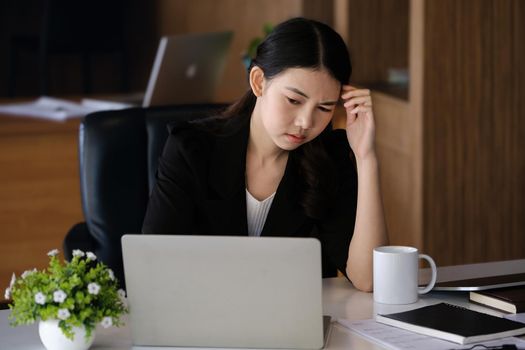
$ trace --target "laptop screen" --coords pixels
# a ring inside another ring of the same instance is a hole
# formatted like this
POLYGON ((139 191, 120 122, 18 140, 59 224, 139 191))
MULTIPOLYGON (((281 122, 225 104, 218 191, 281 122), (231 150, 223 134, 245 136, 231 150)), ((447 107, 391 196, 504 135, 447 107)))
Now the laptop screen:
POLYGON ((179 35, 175 36, 165 36, 161 38, 148 83, 143 102, 143 107, 174 104, 201 103, 208 103, 213 101, 215 91, 223 72, 233 33, 229 32, 221 32, 179 35))

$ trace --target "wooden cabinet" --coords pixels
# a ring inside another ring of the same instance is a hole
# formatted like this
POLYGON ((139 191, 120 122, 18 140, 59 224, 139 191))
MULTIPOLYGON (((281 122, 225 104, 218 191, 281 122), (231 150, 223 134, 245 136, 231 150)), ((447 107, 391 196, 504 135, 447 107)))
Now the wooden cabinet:
POLYGON ((448 0, 335 0, 335 12, 346 11, 347 15, 336 17, 336 27, 344 33, 352 52, 356 82, 371 82, 377 121, 377 147, 381 163, 382 183, 388 225, 392 244, 414 244, 434 258, 439 265, 446 265, 521 258, 525 257, 525 159, 523 152, 525 145, 525 67, 521 62, 525 56, 525 2, 518 0, 487 1, 467 0, 462 1, 448 0), (410 82, 404 95, 387 83, 385 68, 398 66, 407 63, 410 82))
POLYGON ((79 119, 74 119, 63 123, 25 118, 17 118, 0 115, 0 272, 0 288, 2 292, 8 285, 12 272, 18 275, 26 269, 42 268, 48 264, 47 252, 54 248, 62 249, 62 241, 68 231, 74 224, 83 220, 81 209, 78 164, 77 147, 79 119))

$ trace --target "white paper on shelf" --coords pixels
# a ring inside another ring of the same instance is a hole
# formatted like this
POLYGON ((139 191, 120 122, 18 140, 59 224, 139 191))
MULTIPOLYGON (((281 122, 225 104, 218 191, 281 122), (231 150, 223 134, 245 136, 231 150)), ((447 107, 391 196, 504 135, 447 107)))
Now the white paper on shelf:
POLYGON ((69 118, 81 117, 96 110, 90 107, 83 106, 80 104, 66 100, 44 96, 39 98, 35 101, 29 102, 10 104, 4 105, 0 105, 0 113, 9 114, 15 116, 26 116, 52 120, 59 121, 63 121, 69 118))
POLYGON ((81 100, 81 104, 86 107, 95 109, 100 110, 115 110, 128 108, 135 107, 135 105, 131 103, 128 103, 115 101, 96 99, 89 98, 85 98, 81 100))
MULTIPOLYGON (((389 349, 397 350, 412 349, 440 350, 461 349, 468 349, 477 343, 462 345, 432 337, 427 336, 379 323, 372 319, 355 321, 351 321, 344 319, 338 319, 337 322, 344 327, 357 333, 364 337, 389 349)), ((504 344, 513 344, 521 348, 525 347, 525 340, 515 337, 509 337, 480 343, 487 346, 500 346, 504 344)))
POLYGON ((102 101, 91 99, 84 99, 79 103, 74 102, 67 100, 43 96, 34 101, 19 103, 0 105, 0 113, 5 114, 22 117, 31 117, 57 121, 63 121, 70 118, 79 118, 96 111, 114 109, 121 109, 130 107, 133 105, 124 103, 102 101))

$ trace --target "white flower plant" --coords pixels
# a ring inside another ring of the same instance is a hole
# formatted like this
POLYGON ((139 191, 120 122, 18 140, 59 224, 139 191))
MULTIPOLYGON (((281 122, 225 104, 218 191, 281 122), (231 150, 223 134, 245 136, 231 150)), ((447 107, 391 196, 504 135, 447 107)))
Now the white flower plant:
POLYGON ((95 254, 78 250, 73 250, 73 257, 70 262, 61 263, 58 258, 58 250, 54 249, 48 253, 50 260, 48 268, 41 271, 35 269, 24 272, 18 280, 14 274, 9 287, 5 290, 5 298, 13 300, 9 306, 11 310, 9 318, 13 326, 33 323, 38 320, 47 320, 54 319, 59 320, 59 326, 66 337, 73 340, 74 334, 73 327, 85 326, 86 332, 86 339, 90 338, 98 323, 105 328, 113 326, 121 326, 120 316, 128 312, 124 291, 118 288, 118 283, 112 270, 98 260, 95 254))

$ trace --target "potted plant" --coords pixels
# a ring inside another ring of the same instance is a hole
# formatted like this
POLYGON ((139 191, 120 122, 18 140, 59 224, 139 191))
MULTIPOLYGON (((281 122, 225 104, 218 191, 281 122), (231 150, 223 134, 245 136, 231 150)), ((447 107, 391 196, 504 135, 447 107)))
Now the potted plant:
POLYGON ((57 249, 48 252, 50 259, 48 268, 40 271, 35 269, 26 271, 17 279, 14 274, 10 285, 6 290, 5 297, 12 300, 9 306, 11 313, 9 317, 12 326, 31 324, 39 320, 39 333, 44 346, 49 350, 84 350, 89 348, 93 342, 96 328, 98 324, 106 328, 121 325, 120 316, 128 312, 124 291, 118 288, 118 283, 111 269, 97 259, 94 253, 77 250, 73 251, 73 259, 69 262, 60 262, 57 249))
POLYGON ((265 23, 263 27, 263 29, 264 37, 256 37, 251 40, 246 50, 242 55, 242 60, 243 64, 247 70, 249 69, 252 59, 255 58, 256 54, 257 48, 259 45, 264 39, 273 29, 273 25, 269 23, 265 23))

